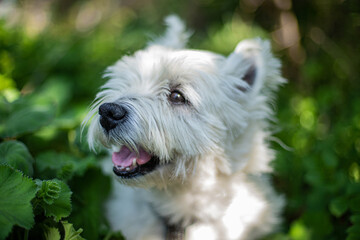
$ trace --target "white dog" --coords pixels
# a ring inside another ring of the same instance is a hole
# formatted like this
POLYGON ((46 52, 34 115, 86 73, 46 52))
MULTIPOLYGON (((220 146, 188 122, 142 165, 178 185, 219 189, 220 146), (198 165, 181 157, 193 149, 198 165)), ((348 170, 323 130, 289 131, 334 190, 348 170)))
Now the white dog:
POLYGON ((88 138, 89 144, 93 148, 99 143, 111 150, 113 167, 109 166, 120 183, 115 184, 113 194, 106 207, 108 220, 113 230, 120 230, 127 239, 255 239, 275 231, 280 221, 279 216, 284 202, 282 197, 276 194, 265 174, 271 172, 270 162, 274 157, 274 152, 269 149, 266 138, 270 136, 268 122, 272 116, 271 103, 273 93, 284 80, 280 75, 280 62, 271 55, 269 43, 259 39, 242 41, 236 47, 233 53, 226 57, 212 52, 182 49, 186 44, 189 34, 185 31, 183 23, 176 16, 171 16, 166 19, 168 28, 164 36, 131 56, 125 56, 114 65, 109 67, 105 76, 109 79, 99 93, 86 121, 93 117, 89 127, 88 138))

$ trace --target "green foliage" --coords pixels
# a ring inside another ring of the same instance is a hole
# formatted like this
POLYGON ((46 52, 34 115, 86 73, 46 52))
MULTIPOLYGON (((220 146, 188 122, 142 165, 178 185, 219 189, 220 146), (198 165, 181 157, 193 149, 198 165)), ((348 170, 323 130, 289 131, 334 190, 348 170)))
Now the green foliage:
POLYGON ((20 5, 7 15, 5 10, 0 17, 0 174, 0 238, 19 239, 27 236, 31 239, 62 239, 79 236, 71 224, 77 229, 83 229, 82 236, 88 239, 122 239, 120 235, 111 233, 103 217, 102 207, 110 187, 110 179, 102 174, 95 159, 103 158, 103 152, 95 157, 89 150, 85 140, 81 141, 79 126, 87 111, 87 107, 104 81, 101 76, 105 68, 121 57, 145 46, 149 34, 160 33, 163 28, 160 23, 165 15, 173 12, 185 17, 194 33, 190 42, 191 47, 216 51, 227 55, 241 39, 258 36, 272 38, 276 55, 282 58, 284 75, 289 79, 289 83, 281 89, 278 101, 278 124, 283 130, 273 129, 277 138, 290 147, 291 152, 272 142, 278 154, 274 164, 274 183, 279 191, 285 195, 287 200, 282 230, 267 239, 357 239, 360 234, 360 90, 358 65, 360 66, 359 48, 360 4, 356 1, 329 1, 325 4, 314 1, 214 1, 167 1, 163 0, 147 1, 141 4, 111 5, 113 1, 72 1, 54 1, 48 4, 30 0, 25 6, 20 5), (294 45, 281 45, 283 39, 295 40, 294 45), (41 21, 31 18, 40 15, 31 8, 43 12, 41 21), (303 53, 304 61, 299 60, 299 51, 303 53), (3 173, 12 177, 5 181, 3 173), (13 202, 20 201, 18 206, 14 207, 13 202), (4 216, 11 217, 5 221, 4 216))
POLYGON ((46 240, 60 240, 61 238, 61 237, 60 233, 58 229, 54 227, 45 227, 46 230, 45 231, 44 236, 46 240))
POLYGON ((53 106, 45 107, 37 105, 33 105, 32 102, 33 99, 21 98, 12 104, 5 101, 0 102, 3 106, 0 107, 0 110, 4 109, 5 111, 1 112, 0 115, 3 116, 0 120, 0 137, 5 138, 11 138, 18 137, 27 133, 33 132, 50 123, 54 116, 53 106))
POLYGON ((74 229, 73 224, 69 223, 65 221, 62 222, 65 231, 65 235, 64 240, 81 240, 85 239, 81 237, 80 234, 82 233, 82 229, 76 230, 74 229))
POLYGON ((360 234, 360 214, 357 214, 351 217, 351 221, 353 225, 347 229, 348 234, 347 239, 348 240, 354 240, 359 238, 360 234))
POLYGON ((49 205, 53 204, 55 200, 59 198, 61 190, 61 186, 60 185, 57 181, 51 180, 46 181, 36 180, 36 184, 37 184, 39 189, 37 193, 37 198, 42 200, 45 203, 49 205))
POLYGON ((330 209, 331 214, 337 217, 341 217, 348 209, 348 199, 345 197, 339 197, 332 200, 331 201, 329 207, 329 211, 330 209))
POLYGON ((46 217, 54 217, 54 219, 57 223, 61 219, 70 215, 71 211, 71 197, 70 199, 72 193, 68 186, 62 181, 55 179, 51 180, 41 182, 39 181, 36 183, 41 186, 37 193, 37 200, 38 200, 37 204, 40 204, 43 210, 46 217))
POLYGON ((62 240, 60 239, 67 240, 85 240, 79 235, 82 233, 82 229, 81 228, 77 230, 74 229, 73 224, 67 222, 67 221, 63 221, 61 222, 63 229, 64 227, 64 235, 62 239, 61 236, 59 229, 55 227, 52 227, 44 226, 45 230, 44 236, 46 240, 62 240))
POLYGON ((66 181, 72 178, 74 174, 77 175, 83 175, 86 170, 91 167, 95 167, 95 160, 93 156, 89 156, 85 158, 78 158, 69 154, 64 153, 48 152, 44 152, 39 155, 36 160, 36 165, 37 169, 41 175, 47 178, 58 178, 66 181))
POLYGON ((33 174, 33 165, 34 161, 27 148, 23 143, 16 141, 9 141, 1 143, 0 144, 0 164, 5 164, 17 169, 21 170, 25 175, 32 176, 33 174))
POLYGON ((208 39, 203 44, 202 48, 223 54, 228 54, 232 52, 239 41, 250 38, 256 37, 263 38, 267 38, 266 32, 260 28, 256 26, 250 26, 244 22, 240 18, 236 21, 228 21, 225 25, 220 28, 220 30, 215 27, 213 29, 209 29, 208 35, 212 37, 208 39))
POLYGON ((73 202, 73 213, 69 219, 74 225, 78 227, 82 227, 84 230, 83 236, 88 239, 98 239, 102 229, 107 227, 101 226, 106 221, 103 217, 103 204, 107 197, 109 193, 110 189, 110 179, 103 176, 101 170, 97 169, 92 169, 87 171, 84 176, 80 177, 75 177, 71 180, 69 184, 72 190, 77 193, 76 197, 73 202))
POLYGON ((309 229, 309 228, 306 227, 303 222, 299 221, 295 221, 291 226, 291 227, 289 231, 290 238, 293 240, 298 240, 311 239, 311 233, 309 229))
POLYGON ((43 210, 44 208, 45 216, 50 217, 54 217, 55 221, 59 221, 61 218, 69 216, 71 212, 71 202, 70 198, 72 193, 68 186, 63 182, 61 181, 57 181, 60 186, 60 190, 58 198, 55 198, 52 204, 45 202, 42 205, 41 203, 43 210))
MULTIPOLYGON (((0 211, 0 239, 10 238, 15 240, 23 233, 25 238, 36 239, 42 237, 46 239, 83 239, 80 235, 82 228, 76 231, 68 221, 59 222, 64 218, 79 220, 77 213, 72 213, 73 206, 78 207, 77 202, 73 205, 71 198, 79 199, 82 195, 94 214, 93 218, 86 217, 94 231, 90 231, 89 239, 97 239, 98 234, 98 225, 103 225, 103 229, 108 229, 102 216, 101 205, 105 198, 110 186, 109 179, 100 172, 90 174, 98 168, 95 158, 89 151, 85 144, 80 142, 79 124, 84 116, 86 109, 85 105, 75 105, 70 109, 65 107, 68 100, 66 93, 70 87, 61 81, 52 80, 32 94, 21 96, 16 89, 6 92, 14 85, 8 85, 0 99, 0 200, 1 204, 0 211), (79 177, 82 184, 81 188, 77 187, 74 193, 65 182, 71 181, 74 177, 79 177), (88 184, 91 185, 102 184, 101 187, 95 187, 102 195, 92 191, 93 197, 86 195, 88 188, 82 187, 88 184), (88 176, 86 182, 82 181, 84 175, 88 176), (19 232, 21 228, 26 229, 24 233, 19 232), (63 225, 64 231, 62 231, 59 224, 63 225), (53 143, 60 148, 53 148, 53 143), (65 140, 63 132, 67 133, 65 140), (66 141, 68 145, 64 149, 66 141)), ((84 213, 78 214, 84 217, 84 213)))
POLYGON ((25 176, 19 171, 12 168, 8 166, 0 165, 0 239, 4 239, 8 235, 12 228, 15 224, 26 229, 30 229, 34 223, 34 216, 31 201, 34 197, 36 193, 36 186, 34 182, 29 178, 25 176))

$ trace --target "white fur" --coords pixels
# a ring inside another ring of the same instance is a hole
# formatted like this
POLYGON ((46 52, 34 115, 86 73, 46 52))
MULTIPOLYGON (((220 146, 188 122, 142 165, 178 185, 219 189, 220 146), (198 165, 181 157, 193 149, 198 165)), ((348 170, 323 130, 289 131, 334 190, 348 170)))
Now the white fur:
POLYGON ((165 24, 167 25, 167 29, 164 35, 164 36, 158 38, 152 42, 149 43, 149 45, 159 45, 168 47, 176 49, 180 49, 185 47, 188 40, 191 34, 189 31, 186 31, 184 23, 176 16, 175 15, 171 15, 165 18, 165 24))
POLYGON ((167 218, 172 224, 182 224, 186 229, 186 239, 254 239, 275 231, 280 221, 279 217, 283 204, 283 198, 275 193, 268 179, 264 174, 272 171, 269 163, 274 157, 274 152, 267 146, 266 139, 269 135, 268 121, 272 119, 272 110, 270 106, 274 92, 284 80, 280 75, 280 62, 271 55, 269 43, 258 39, 242 41, 228 57, 205 51, 177 49, 184 46, 189 36, 180 20, 173 16, 167 19, 169 28, 163 37, 131 56, 125 56, 114 65, 109 67, 105 75, 109 79, 99 92, 85 123, 92 118, 88 134, 89 145, 93 148, 100 143, 109 149, 125 145, 135 150, 138 145, 160 158, 161 164, 158 169, 144 176, 133 179, 117 179, 123 184, 114 184, 114 192, 107 205, 107 216, 113 230, 121 230, 128 239, 164 239, 164 225, 161 218, 167 218), (125 125, 106 135, 99 124, 98 107, 104 102, 113 102, 129 107, 131 111, 130 118, 125 125), (168 95, 172 89, 180 90, 191 103, 186 105, 174 105, 169 102, 168 95), (254 83, 251 87, 243 78, 250 66, 255 66, 257 72, 254 83))

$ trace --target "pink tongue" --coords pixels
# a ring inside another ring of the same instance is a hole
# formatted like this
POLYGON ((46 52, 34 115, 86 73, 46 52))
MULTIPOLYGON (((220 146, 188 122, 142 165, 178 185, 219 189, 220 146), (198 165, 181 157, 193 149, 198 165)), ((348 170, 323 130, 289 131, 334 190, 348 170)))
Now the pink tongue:
POLYGON ((112 155, 112 161, 114 165, 124 167, 129 167, 133 164, 133 159, 136 159, 136 162, 140 165, 142 165, 150 161, 151 157, 146 151, 141 148, 138 149, 139 153, 139 155, 136 154, 136 152, 132 152, 128 147, 124 146, 123 145, 119 152, 114 152, 112 155))

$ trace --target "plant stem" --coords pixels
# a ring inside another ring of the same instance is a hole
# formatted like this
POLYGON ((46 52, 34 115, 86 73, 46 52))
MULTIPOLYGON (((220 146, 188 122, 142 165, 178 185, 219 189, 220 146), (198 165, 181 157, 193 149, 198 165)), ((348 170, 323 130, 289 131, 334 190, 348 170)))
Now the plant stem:
POLYGON ((24 238, 24 240, 28 240, 29 230, 25 229, 24 238))

